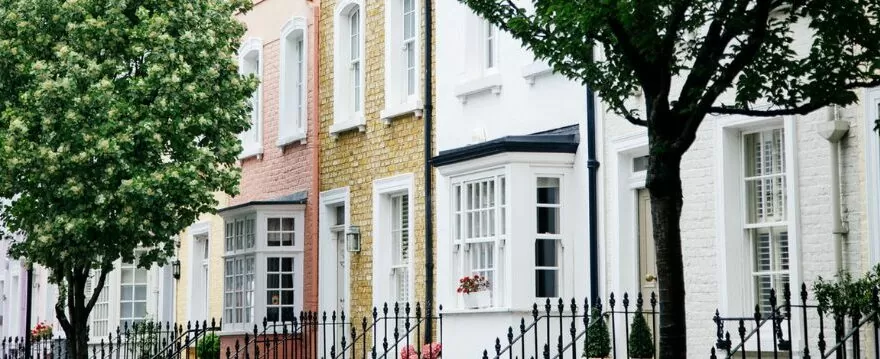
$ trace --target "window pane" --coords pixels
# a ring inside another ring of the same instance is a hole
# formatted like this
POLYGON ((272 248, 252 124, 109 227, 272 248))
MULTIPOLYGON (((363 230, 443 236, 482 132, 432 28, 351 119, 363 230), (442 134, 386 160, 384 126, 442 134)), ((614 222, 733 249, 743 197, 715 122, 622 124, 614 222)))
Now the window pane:
POLYGON ((558 234, 560 226, 559 208, 537 207, 537 233, 542 234, 558 234))
POLYGON ((558 281, 557 270, 536 270, 536 297, 543 298, 547 298, 558 297, 558 281))
POLYGON ((278 321, 279 319, 278 313, 279 309, 276 307, 270 307, 266 309, 267 317, 267 321, 274 322, 278 321))
POLYGON ((268 218, 267 221, 267 230, 272 231, 279 231, 281 228, 281 219, 279 218, 268 218))
POLYGON ((537 182, 537 202, 543 204, 560 204, 560 178, 538 178, 537 182))
POLYGON ((282 258, 282 271, 285 272, 292 272, 293 270, 293 258, 282 258))
POLYGON ((554 267, 558 265, 557 244, 557 240, 537 239, 535 245, 535 265, 539 267, 554 267))
POLYGON ((279 233, 267 233, 267 245, 270 246, 279 246, 281 241, 281 234, 279 233))
POLYGON ((283 246, 291 246, 295 244, 295 233, 293 232, 290 232, 286 233, 282 233, 281 244, 283 246))
POLYGON ((295 223, 294 218, 283 218, 282 221, 282 225, 281 230, 286 231, 293 231, 294 229, 294 225, 295 223))
POLYGON ((276 272, 280 269, 279 262, 279 258, 269 258, 268 257, 267 262, 268 271, 272 272, 276 272))

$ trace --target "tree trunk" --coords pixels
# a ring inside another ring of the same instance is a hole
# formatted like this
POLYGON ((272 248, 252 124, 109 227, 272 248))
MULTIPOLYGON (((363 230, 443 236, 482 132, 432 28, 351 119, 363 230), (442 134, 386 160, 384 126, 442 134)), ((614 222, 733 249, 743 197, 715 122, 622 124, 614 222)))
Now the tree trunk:
MULTIPOLYGON (((88 323, 88 319, 91 308, 87 300, 85 290, 85 285, 88 278, 88 269, 81 271, 75 271, 64 277, 67 285, 66 298, 59 298, 59 301, 55 308, 56 316, 60 323, 67 339, 67 358, 72 359, 88 359, 88 353, 89 329, 88 323), (66 309, 61 303, 66 303, 66 309)), ((103 282, 100 287, 95 288, 95 292, 99 292, 103 286, 103 282)))
POLYGON ((680 168, 682 153, 668 150, 669 146, 655 138, 651 138, 648 172, 646 185, 650 192, 653 233, 656 247, 656 256, 659 286, 659 296, 660 326, 658 359, 687 359, 686 348, 685 295, 680 226, 680 221, 683 198, 680 173, 680 168))

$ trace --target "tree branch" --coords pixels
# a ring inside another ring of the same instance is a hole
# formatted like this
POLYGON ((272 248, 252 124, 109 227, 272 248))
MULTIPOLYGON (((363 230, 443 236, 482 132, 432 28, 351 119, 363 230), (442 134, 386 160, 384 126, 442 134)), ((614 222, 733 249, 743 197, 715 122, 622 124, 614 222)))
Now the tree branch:
POLYGON ((728 15, 734 6, 735 0, 724 0, 720 5, 710 25, 702 45, 695 59, 690 72, 682 88, 678 103, 694 103, 699 95, 708 83, 712 75, 720 64, 718 63, 718 59, 728 44, 721 41, 721 33, 728 15))
POLYGON ((101 273, 97 284, 93 286, 93 292, 86 306, 85 311, 90 314, 91 312, 99 297, 101 292, 104 288, 106 278, 111 269, 111 267, 105 263, 102 264, 101 273))
POLYGON ((646 120, 643 120, 635 116, 631 115, 624 115, 624 118, 629 122, 633 124, 638 126, 647 127, 648 124, 646 120))
POLYGON ((693 0, 679 0, 673 8, 668 21, 661 47, 661 59, 662 63, 668 64, 674 59, 675 53, 675 45, 678 39, 677 35, 685 19, 685 15, 693 0))
POLYGON ((612 16, 607 16, 609 28, 616 39, 624 58, 635 73, 645 91, 653 94, 657 92, 656 84, 651 80, 651 69, 648 63, 636 47, 631 41, 631 37, 619 20, 612 16))
POLYGON ((791 108, 772 110, 756 110, 731 107, 711 107, 708 112, 713 114, 734 115, 742 115, 760 117, 767 117, 791 115, 805 115, 828 105, 831 103, 819 102, 810 102, 797 107, 791 108))

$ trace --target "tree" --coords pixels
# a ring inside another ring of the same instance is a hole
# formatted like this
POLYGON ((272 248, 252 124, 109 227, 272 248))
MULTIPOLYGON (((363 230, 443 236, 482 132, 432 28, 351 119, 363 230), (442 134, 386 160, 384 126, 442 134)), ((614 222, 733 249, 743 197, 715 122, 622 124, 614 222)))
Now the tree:
POLYGON ((9 254, 48 268, 51 282, 59 284, 59 299, 55 311, 68 340, 68 352, 75 358, 87 358, 88 317, 117 259, 144 267, 164 263, 173 252, 174 237, 202 213, 215 211, 214 191, 236 194, 240 174, 235 164, 241 148, 236 135, 249 127, 249 98, 256 87, 256 78, 240 76, 234 56, 245 28, 232 16, 251 7, 250 0, 199 0, 177 1, 139 0, 0 0, 0 125, 0 197, 10 199, 2 205, 0 216, 8 234, 20 234, 23 240, 14 239, 9 254), (91 293, 85 290, 90 277, 94 280, 91 293))
POLYGON ((595 90, 611 110, 635 125, 648 127, 649 161, 646 185, 650 192, 660 291, 660 358, 686 358, 685 298, 680 231, 682 200, 680 165, 683 155, 693 143, 700 124, 708 114, 733 114, 755 116, 803 115, 829 105, 848 105, 857 101, 856 89, 880 84, 880 27, 876 26, 880 12, 879 0, 532 0, 529 10, 511 0, 460 0, 480 15, 518 39, 539 58, 547 60, 556 72, 583 83, 595 90), (638 89, 644 93, 645 111, 636 111, 628 100, 638 89), (802 48, 795 44, 796 35, 801 40, 802 48))

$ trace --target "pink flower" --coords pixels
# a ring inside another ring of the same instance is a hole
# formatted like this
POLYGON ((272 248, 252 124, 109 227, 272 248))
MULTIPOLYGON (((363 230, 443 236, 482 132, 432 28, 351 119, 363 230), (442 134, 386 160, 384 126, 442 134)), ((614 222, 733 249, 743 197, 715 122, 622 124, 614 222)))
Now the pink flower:
POLYGON ((441 357, 442 347, 442 343, 431 343, 429 344, 425 344, 422 348, 422 353, 423 359, 438 359, 441 357))
POLYGON ((410 345, 405 347, 400 350, 400 358, 405 359, 415 358, 417 359, 418 357, 418 353, 417 353, 412 345, 410 345))

